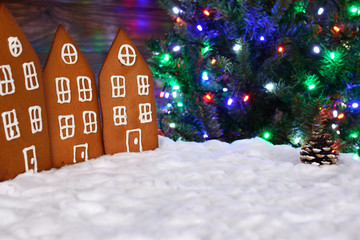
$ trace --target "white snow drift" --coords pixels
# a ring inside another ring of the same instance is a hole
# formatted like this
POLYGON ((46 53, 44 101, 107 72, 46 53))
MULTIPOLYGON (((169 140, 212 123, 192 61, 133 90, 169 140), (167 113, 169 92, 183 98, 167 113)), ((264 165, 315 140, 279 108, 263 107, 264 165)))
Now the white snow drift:
POLYGON ((360 162, 352 160, 349 154, 340 154, 339 166, 320 166, 306 165, 299 162, 299 149, 294 149, 288 146, 274 146, 260 139, 242 140, 230 144, 214 141, 203 143, 176 142, 160 137, 160 148, 154 151, 139 153, 122 153, 111 156, 105 156, 82 163, 36 174, 28 173, 20 175, 13 180, 0 183, 0 240, 21 239, 68 239, 72 240, 125 239, 162 239, 170 240, 215 239, 224 240, 235 239, 254 240, 258 239, 311 240, 330 240, 360 239, 360 162))

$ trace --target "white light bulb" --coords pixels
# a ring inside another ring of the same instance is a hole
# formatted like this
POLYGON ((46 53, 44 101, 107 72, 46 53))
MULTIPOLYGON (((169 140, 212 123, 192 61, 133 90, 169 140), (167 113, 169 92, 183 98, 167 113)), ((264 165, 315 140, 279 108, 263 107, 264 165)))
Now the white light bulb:
POLYGON ((174 123, 170 123, 169 126, 171 128, 175 128, 176 126, 176 124, 174 123))
POLYGON ((336 129, 337 127, 337 125, 336 124, 332 124, 332 129, 336 129))
POLYGON ((334 118, 338 117, 338 111, 336 110, 333 111, 333 116, 334 118))
POLYGON ((270 92, 274 91, 275 87, 276 86, 272 83, 269 83, 265 85, 265 88, 270 92))
POLYGON ((235 44, 233 48, 234 51, 236 52, 240 51, 241 47, 241 45, 237 44, 235 44))
POLYGON ((228 92, 228 88, 223 88, 223 92, 228 92))
POLYGON ((319 54, 321 50, 319 46, 314 46, 313 48, 313 52, 317 54, 319 54))
POLYGON ((324 8, 320 7, 318 10, 318 15, 322 15, 324 12, 324 8))
POLYGON ((173 10, 174 14, 179 14, 180 13, 180 9, 177 7, 173 7, 172 12, 173 10))
POLYGON ((174 52, 178 52, 181 48, 180 46, 175 46, 173 49, 174 52))

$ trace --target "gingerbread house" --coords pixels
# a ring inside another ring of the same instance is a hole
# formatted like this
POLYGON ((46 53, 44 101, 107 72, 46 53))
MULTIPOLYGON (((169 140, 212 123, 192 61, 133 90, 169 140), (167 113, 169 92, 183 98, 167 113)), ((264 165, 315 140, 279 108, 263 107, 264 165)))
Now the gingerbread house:
POLYGON ((61 24, 56 31, 49 55, 43 70, 43 76, 45 88, 45 96, 48 115, 51 150, 53 161, 53 167, 59 167, 78 162, 87 161, 88 159, 97 157, 103 154, 102 136, 100 125, 100 116, 96 84, 94 74, 81 52, 61 24))
POLYGON ((112 154, 120 152, 139 152, 147 150, 152 150, 158 147, 157 125, 153 79, 151 71, 142 57, 124 30, 120 28, 114 40, 99 74, 99 91, 103 125, 103 135, 104 149, 106 154, 112 154))
POLYGON ((21 173, 28 171, 36 172, 51 168, 51 160, 48 127, 44 95, 44 89, 41 72, 41 67, 37 55, 25 35, 22 31, 9 11, 4 4, 0 4, 0 102, 0 113, 1 117, 0 126, 0 181, 10 179, 21 173))

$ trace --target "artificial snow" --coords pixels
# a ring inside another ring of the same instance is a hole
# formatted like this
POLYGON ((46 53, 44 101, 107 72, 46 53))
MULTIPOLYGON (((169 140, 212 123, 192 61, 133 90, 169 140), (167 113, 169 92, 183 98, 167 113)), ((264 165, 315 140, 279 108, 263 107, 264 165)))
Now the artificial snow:
POLYGON ((123 239, 130 240, 156 239, 173 240, 217 239, 224 240, 235 239, 254 240, 258 239, 311 240, 330 240, 360 239, 360 162, 352 160, 350 154, 340 154, 339 165, 319 166, 302 164, 299 159, 300 151, 289 146, 274 146, 259 138, 239 141, 229 144, 213 140, 203 143, 174 141, 160 137, 160 149, 141 153, 121 153, 35 174, 31 173, 22 174, 12 180, 0 183, 0 240, 18 239, 115 240, 123 239))

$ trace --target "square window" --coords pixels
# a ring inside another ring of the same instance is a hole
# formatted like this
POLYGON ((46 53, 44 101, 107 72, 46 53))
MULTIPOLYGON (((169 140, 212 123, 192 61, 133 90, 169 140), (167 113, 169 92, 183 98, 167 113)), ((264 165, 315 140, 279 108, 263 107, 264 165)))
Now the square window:
POLYGON ((152 118, 151 105, 150 103, 145 103, 143 104, 139 104, 139 119, 141 123, 147 123, 152 122, 152 118))
POLYGON ((148 76, 146 75, 139 75, 137 76, 138 90, 138 94, 141 95, 149 95, 149 85, 150 87, 148 80, 148 76))
POLYGON ((75 126, 74 115, 59 115, 58 118, 59 123, 60 135, 61 140, 65 140, 65 139, 73 137, 75 133, 75 126))
POLYGON ((111 76, 112 92, 112 97, 114 98, 125 97, 126 93, 125 86, 125 77, 121 76, 111 76))
POLYGON ((92 93, 91 80, 89 77, 83 76, 78 76, 77 79, 78 88, 79 100, 80 102, 91 101, 92 99, 92 93))
POLYGON ((14 108, 13 110, 4 112, 1 114, 3 122, 4 129, 7 142, 8 141, 21 137, 20 136, 20 132, 18 124, 19 124, 16 114, 16 112, 14 108))
POLYGON ((41 113, 41 107, 39 106, 31 106, 33 107, 29 107, 28 111, 29 113, 31 128, 31 130, 33 134, 37 132, 41 132, 43 127, 41 113))
POLYGON ((56 83, 56 89, 58 101, 57 102, 61 104, 66 103, 70 103, 71 101, 71 94, 70 85, 70 81, 68 78, 62 77, 60 77, 55 79, 56 83))
POLYGON ((84 111, 83 113, 84 131, 85 134, 96 133, 97 131, 97 125, 96 112, 92 111, 84 111))
POLYGON ((123 125, 127 125, 127 120, 126 107, 124 106, 115 106, 117 107, 113 107, 113 113, 114 125, 116 126, 123 125))
POLYGON ((1 66, 0 67, 0 95, 3 96, 11 94, 15 92, 15 88, 14 81, 12 78, 12 74, 10 65, 3 65, 1 66))
POLYGON ((23 70, 25 78, 25 85, 27 90, 33 90, 39 88, 39 86, 36 69, 33 61, 28 63, 23 63, 23 70))

